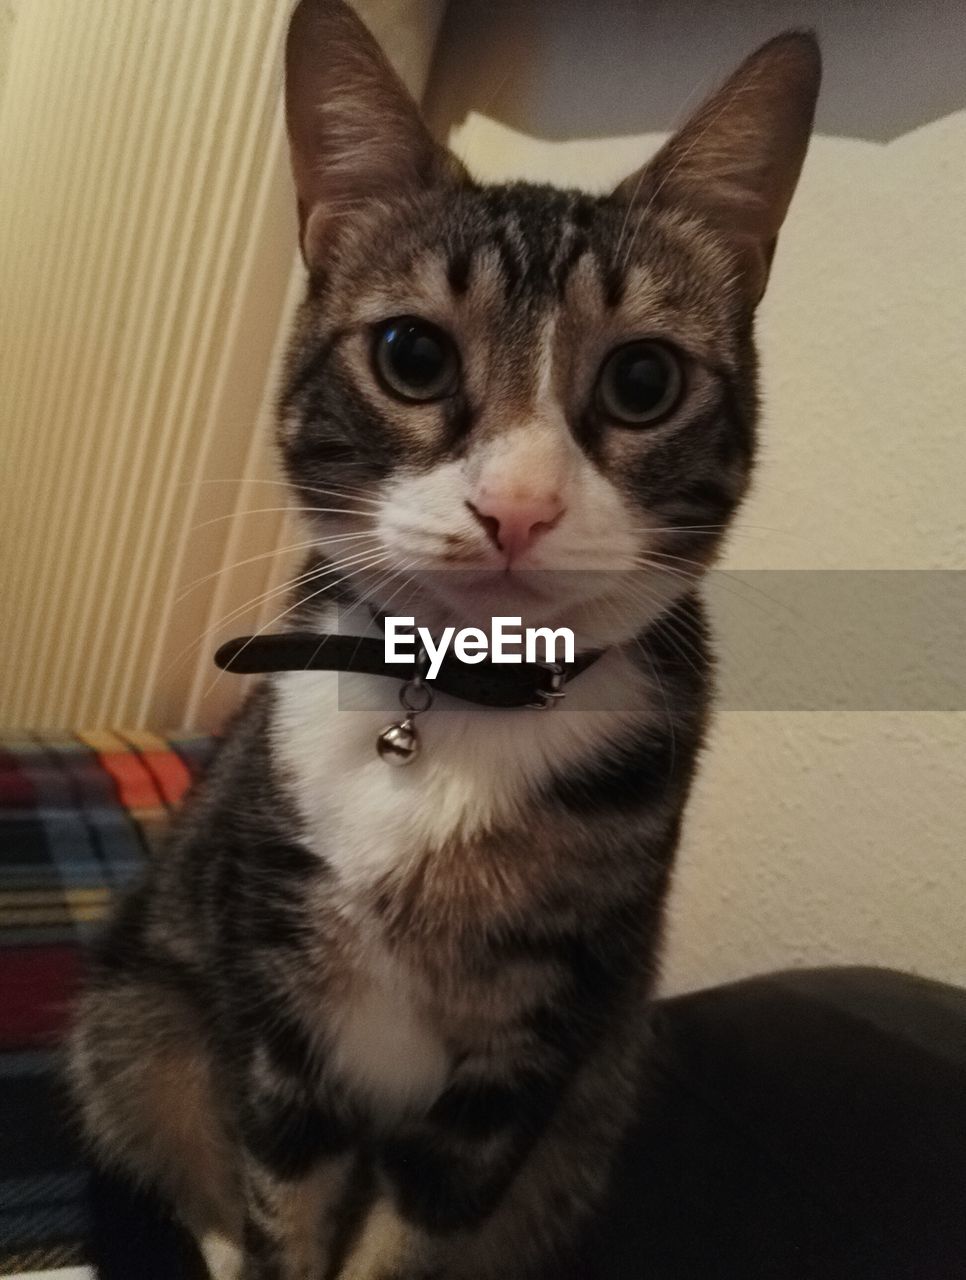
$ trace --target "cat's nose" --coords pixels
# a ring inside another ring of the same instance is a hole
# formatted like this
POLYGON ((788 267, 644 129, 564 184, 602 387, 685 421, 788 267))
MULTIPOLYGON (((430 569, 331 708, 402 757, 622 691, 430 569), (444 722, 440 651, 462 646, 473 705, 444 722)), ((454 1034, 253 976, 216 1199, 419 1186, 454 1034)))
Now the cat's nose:
POLYGON ((484 529, 493 544, 512 562, 531 546, 538 538, 556 525, 564 512, 563 502, 557 493, 537 494, 526 492, 503 493, 482 489, 467 505, 484 529))

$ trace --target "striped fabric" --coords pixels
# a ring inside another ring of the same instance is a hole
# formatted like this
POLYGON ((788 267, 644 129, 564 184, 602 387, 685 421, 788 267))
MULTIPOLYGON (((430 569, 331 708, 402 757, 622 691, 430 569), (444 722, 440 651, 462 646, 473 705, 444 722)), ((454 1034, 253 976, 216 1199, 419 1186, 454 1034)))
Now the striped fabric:
POLYGON ((85 1180, 70 1126, 66 1121, 58 1051, 81 972, 83 948, 106 913, 114 894, 138 875, 172 808, 211 756, 213 740, 201 736, 161 738, 148 732, 98 732, 71 735, 3 735, 0 739, 0 1276, 85 1261, 85 1180))

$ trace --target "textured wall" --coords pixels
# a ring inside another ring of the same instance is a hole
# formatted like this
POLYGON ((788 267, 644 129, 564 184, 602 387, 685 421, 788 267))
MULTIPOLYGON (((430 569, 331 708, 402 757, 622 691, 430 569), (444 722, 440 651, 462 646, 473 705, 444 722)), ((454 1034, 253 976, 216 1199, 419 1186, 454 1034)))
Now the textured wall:
MULTIPOLYGON (((276 589, 297 541, 266 449, 279 338, 301 281, 295 250, 294 208, 281 115, 279 50, 290 6, 269 0, 21 0, 16 24, 2 24, 7 70, 0 117, 0 599, 4 628, 0 681, 0 724, 39 727, 116 724, 161 726, 211 724, 239 697, 240 682, 226 678, 213 685, 211 654, 218 639, 269 622, 283 607, 276 589)), ((360 6, 415 89, 425 78, 443 0, 360 0, 360 6)))
MULTIPOLYGON (((436 121, 477 171, 486 176, 525 176, 604 189, 653 151, 681 109, 753 45, 787 25, 815 25, 824 41, 827 73, 816 138, 778 256, 760 327, 766 368, 764 450, 756 488, 731 545, 729 564, 744 567, 908 568, 966 566, 966 303, 966 81, 966 11, 957 3, 883 6, 875 1, 688 5, 666 1, 583 6, 571 0, 532 0, 481 7, 456 0, 444 30, 430 95, 436 121)), ((862 961, 893 964, 966 983, 966 716, 957 713, 720 713, 689 817, 673 907, 666 982, 680 988, 786 964, 862 961)))
POLYGON ((14 0, 0 0, 0 110, 2 105, 7 75, 7 65, 12 44, 16 19, 14 0))

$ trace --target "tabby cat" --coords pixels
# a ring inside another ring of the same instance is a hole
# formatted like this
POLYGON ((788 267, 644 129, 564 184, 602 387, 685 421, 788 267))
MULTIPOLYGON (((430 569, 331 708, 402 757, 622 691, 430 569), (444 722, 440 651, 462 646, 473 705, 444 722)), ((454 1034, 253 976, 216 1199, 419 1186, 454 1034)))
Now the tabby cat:
POLYGON ((304 629, 331 630, 333 591, 359 631, 386 608, 434 628, 490 611, 573 628, 579 650, 600 652, 552 711, 484 708, 442 695, 420 722, 424 751, 410 769, 389 770, 373 749, 378 732, 398 714, 399 681, 368 675, 295 670, 265 678, 248 700, 145 880, 124 902, 95 955, 72 1046, 72 1075, 94 1159, 158 1189, 195 1233, 230 1241, 245 1280, 393 1280, 560 1276, 569 1246, 604 1194, 613 1155, 639 1101, 649 1053, 648 1012, 672 862, 709 704, 709 658, 696 581, 713 558, 749 479, 755 445, 756 381, 753 317, 806 150, 820 75, 818 48, 809 33, 784 33, 755 52, 642 169, 604 196, 523 183, 481 186, 435 140, 365 26, 341 0, 301 0, 291 21, 286 57, 287 116, 308 287, 290 346, 279 407, 278 447, 316 546, 284 617, 304 629), (531 592, 525 572, 540 571, 553 590, 531 592))

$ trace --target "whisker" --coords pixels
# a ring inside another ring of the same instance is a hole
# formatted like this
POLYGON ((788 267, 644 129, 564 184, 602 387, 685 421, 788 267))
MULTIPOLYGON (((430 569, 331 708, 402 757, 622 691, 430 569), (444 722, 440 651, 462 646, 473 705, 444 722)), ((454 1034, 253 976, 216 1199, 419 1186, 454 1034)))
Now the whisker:
POLYGON ((789 530, 771 526, 753 525, 740 521, 733 524, 679 525, 664 527, 644 527, 637 531, 642 534, 655 533, 670 534, 692 532, 707 532, 709 536, 715 533, 742 536, 749 536, 753 533, 761 532, 775 534, 808 544, 810 540, 802 537, 789 530))
MULTIPOLYGON (((363 591, 360 598, 362 602, 370 603, 377 591, 381 591, 383 587, 391 584, 395 577, 400 576, 415 564, 417 560, 413 559, 397 569, 392 570, 386 575, 368 591, 363 591)), ((403 588, 399 587, 390 597, 388 601, 382 602, 380 606, 381 612, 386 612, 390 603, 403 588)), ((363 637, 360 635, 352 655, 354 661, 363 637)), ((414 575, 410 575, 404 586, 413 580, 414 575)))
MULTIPOLYGON (((701 669, 683 652, 676 641, 687 646, 688 650, 703 663, 705 655, 701 649, 671 621, 666 612, 659 616, 660 624, 666 628, 668 637, 674 649, 700 678, 703 674, 701 669)), ((641 589, 641 593, 637 598, 643 603, 653 605, 661 605, 663 601, 658 597, 641 589)))
MULTIPOLYGON (((205 635, 210 635, 218 630, 240 613, 245 612, 259 604, 282 593, 321 579, 348 566, 349 561, 345 560, 332 565, 327 563, 292 579, 278 587, 246 602, 246 604, 220 620, 218 624, 208 630, 205 635)), ((375 550, 364 553, 369 559, 364 560, 360 558, 352 567, 353 573, 365 568, 380 557, 375 550)), ((295 602, 293 608, 304 602, 300 600, 295 602)), ((257 634, 261 634, 262 627, 257 634)))
POLYGON ((709 586, 729 590, 739 598, 755 605, 755 601, 747 601, 739 587, 782 609, 791 617, 801 618, 800 612, 752 583, 748 582, 737 576, 740 571, 732 569, 710 573, 706 571, 700 574, 688 572, 670 565, 650 562, 644 559, 638 561, 639 567, 671 575, 692 584, 706 582, 709 586))
POLYGON ((660 567, 653 564, 654 559, 665 560, 697 567, 702 572, 706 571, 708 566, 703 562, 688 558, 674 555, 670 553, 649 549, 643 555, 639 562, 643 567, 660 567))
MULTIPOLYGON (((652 656, 645 647, 640 636, 635 634, 631 639, 638 649, 650 668, 654 681, 658 688, 662 701, 671 744, 670 774, 673 774, 677 751, 677 743, 673 717, 671 713, 670 702, 664 685, 652 656)), ((621 624, 621 615, 613 605, 608 611, 621 624)))
POLYGON ((218 569, 193 581, 176 597, 173 603, 177 605, 201 585, 228 572, 265 559, 311 548, 320 548, 331 543, 370 538, 377 541, 377 535, 367 532, 360 532, 315 539, 274 549, 248 557, 218 569))
MULTIPOLYGON (((263 634, 271 627, 295 611, 352 577, 350 573, 329 584, 305 598, 297 600, 262 626, 251 636, 245 642, 223 670, 218 672, 205 692, 205 698, 213 691, 222 675, 230 671, 231 663, 237 659, 253 641, 263 634)), ((387 551, 375 556, 375 560, 369 562, 365 567, 372 568, 375 564, 390 558, 391 552, 387 551)))
MULTIPOLYGON (((330 567, 326 564, 299 574, 272 588, 254 597, 248 599, 225 615, 182 649, 165 669, 163 675, 167 675, 206 640, 230 622, 267 600, 314 579, 325 575, 330 567)), ((343 561, 335 568, 343 567, 349 561, 343 561)), ((364 556, 371 552, 357 553, 364 556)))
POLYGON ((372 518, 373 512, 353 510, 349 508, 310 507, 298 506, 284 506, 271 508, 243 509, 212 518, 192 527, 192 533, 212 525, 242 516, 271 513, 313 513, 347 515, 368 519, 372 518))
MULTIPOLYGON (((397 588, 387 600, 379 601, 380 612, 386 613, 391 602, 415 579, 416 575, 411 574, 401 586, 397 588)), ((400 575, 417 564, 417 558, 413 558, 395 572, 400 575)), ((366 594, 365 598, 370 599, 375 596, 376 591, 381 589, 384 584, 380 583, 366 594)), ((389 585, 392 580, 391 574, 385 585, 389 585)))
POLYGON ((677 755, 677 740, 674 719, 666 689, 652 656, 645 646, 644 641, 639 637, 635 636, 634 641, 650 667, 654 679, 660 693, 664 708, 670 741, 669 779, 673 776, 677 755))
POLYGON ((282 488, 291 492, 296 489, 325 496, 352 497, 376 506, 381 505, 381 500, 369 497, 364 489, 343 485, 329 488, 293 482, 267 479, 248 479, 214 478, 201 481, 200 485, 232 485, 241 488, 256 484, 282 488))
POLYGON ((636 560, 636 568, 669 575, 679 580, 694 584, 698 583, 703 580, 705 574, 678 568, 674 565, 662 564, 651 560, 646 557, 641 557, 636 560))

